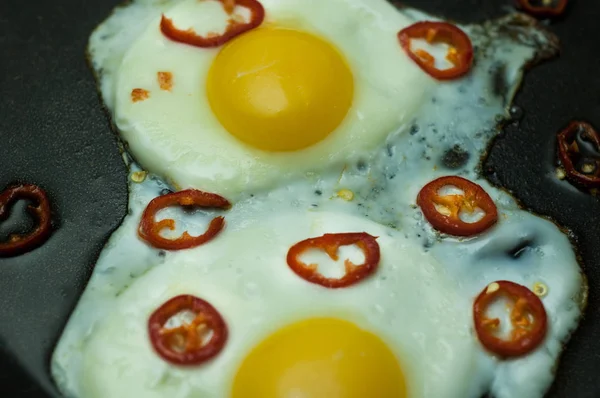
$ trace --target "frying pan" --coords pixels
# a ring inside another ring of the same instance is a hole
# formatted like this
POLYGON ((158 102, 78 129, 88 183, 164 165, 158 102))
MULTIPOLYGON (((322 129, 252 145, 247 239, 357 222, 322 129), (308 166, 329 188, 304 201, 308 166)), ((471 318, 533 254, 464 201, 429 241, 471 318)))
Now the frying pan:
MULTIPOLYGON (((100 105, 94 80, 84 58, 87 39, 93 28, 107 16, 119 0, 59 0, 52 2, 41 0, 1 0, 0 5, 0 190, 12 182, 32 182, 48 190, 53 207, 54 234, 42 247, 22 256, 0 260, 0 397, 60 397, 49 375, 50 355, 71 312, 84 289, 98 255, 111 232, 117 228, 127 211, 127 171, 121 159, 117 140, 100 105)), ((490 181, 513 192, 525 207, 548 217, 572 231, 590 287, 589 304, 584 318, 565 350, 549 397, 600 397, 600 200, 555 178, 555 133, 573 118, 586 119, 600 129, 600 57, 597 38, 600 33, 600 2, 589 0, 572 0, 566 16, 548 26, 561 39, 562 51, 560 57, 537 67, 527 74, 514 103, 524 110, 520 120, 507 124, 491 147, 481 170, 490 181)), ((479 21, 506 13, 512 0, 405 0, 406 4, 462 22, 479 21)), ((24 232, 33 225, 19 206, 10 220, 0 226, 0 237, 14 230, 24 232)))

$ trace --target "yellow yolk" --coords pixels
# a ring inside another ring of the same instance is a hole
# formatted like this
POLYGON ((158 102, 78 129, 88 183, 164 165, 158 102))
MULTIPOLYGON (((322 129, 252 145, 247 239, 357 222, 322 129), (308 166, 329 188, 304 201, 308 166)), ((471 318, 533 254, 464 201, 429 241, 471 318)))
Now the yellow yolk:
POLYGON ((307 320, 287 327, 273 334, 255 348, 243 362, 236 375, 233 386, 232 398, 245 398, 250 397, 273 398, 298 397, 307 398, 352 398, 379 397, 394 398, 407 396, 403 373, 394 355, 380 338, 345 321, 334 319, 325 318, 307 320))
POLYGON ((259 28, 251 31, 229 42, 219 53, 213 63, 207 77, 207 95, 211 108, 222 125, 236 138, 256 148, 268 151, 293 151, 308 147, 324 139, 336 129, 344 119, 352 104, 354 89, 353 75, 341 54, 329 43, 313 35, 300 31, 277 28, 259 28))

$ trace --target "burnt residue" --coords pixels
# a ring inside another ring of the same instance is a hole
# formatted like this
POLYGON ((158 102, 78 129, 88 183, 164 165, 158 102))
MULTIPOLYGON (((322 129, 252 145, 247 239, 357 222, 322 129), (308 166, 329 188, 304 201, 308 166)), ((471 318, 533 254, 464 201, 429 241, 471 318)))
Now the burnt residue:
POLYGON ((454 145, 453 147, 445 151, 441 159, 442 165, 447 168, 452 170, 459 169, 466 165, 470 157, 469 153, 459 145, 454 145))
POLYGON ((420 130, 420 129, 419 125, 415 124, 413 124, 410 129, 410 135, 416 135, 420 130))
POLYGON ((531 16, 521 13, 514 13, 500 19, 494 30, 499 34, 506 35, 516 41, 537 49, 534 57, 526 66, 526 70, 536 65, 543 61, 553 58, 560 52, 560 43, 559 36, 540 21, 531 16), (533 28, 540 34, 535 35, 523 34, 529 31, 533 28))
POLYGON ((488 72, 490 76, 491 82, 491 86, 494 96, 501 98, 505 105, 507 101, 506 95, 509 91, 509 84, 506 79, 507 69, 506 64, 500 62, 496 62, 492 64, 488 72))

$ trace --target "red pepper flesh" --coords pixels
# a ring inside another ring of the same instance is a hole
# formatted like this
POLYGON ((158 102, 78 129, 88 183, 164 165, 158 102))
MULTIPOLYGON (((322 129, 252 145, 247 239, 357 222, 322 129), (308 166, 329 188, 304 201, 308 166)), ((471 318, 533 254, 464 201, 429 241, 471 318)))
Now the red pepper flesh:
POLYGON ((498 221, 497 208, 494 202, 481 186, 461 177, 455 176, 449 176, 436 179, 422 188, 417 197, 417 202, 428 222, 437 230, 450 235, 467 237, 479 234, 493 226, 498 221), (485 213, 481 219, 472 223, 463 221, 460 217, 462 211, 474 212, 478 207, 485 213), (462 190, 464 194, 447 195, 441 196, 438 191, 447 186, 452 186, 462 190), (448 214, 444 214, 438 210, 438 206, 447 209, 448 214))
POLYGON ((471 41, 464 31, 456 26, 445 22, 438 22, 425 21, 418 22, 405 28, 398 33, 398 38, 402 47, 409 57, 424 71, 436 79, 441 80, 450 80, 458 78, 468 73, 472 66, 474 53, 471 41), (439 69, 435 66, 434 57, 430 54, 423 50, 413 50, 410 42, 414 39, 423 39, 430 43, 444 43, 449 45, 450 49, 446 58, 454 65, 447 69, 439 69))
POLYGON ((201 364, 216 356, 223 348, 228 338, 228 328, 220 313, 209 303, 202 299, 191 295, 179 295, 166 302, 151 314, 148 323, 148 331, 151 343, 155 351, 166 361, 176 365, 189 366, 201 364), (194 321, 172 328, 166 328, 165 325, 171 318, 185 311, 194 312, 195 316, 194 321), (203 334, 212 332, 210 339, 204 343, 203 334))
POLYGON ((227 13, 231 15, 236 4, 249 9, 251 14, 249 22, 240 22, 233 18, 229 19, 227 27, 224 33, 220 34, 211 34, 204 36, 198 35, 193 29, 181 30, 177 28, 172 20, 163 15, 161 19, 160 28, 163 34, 171 40, 182 43, 202 48, 211 48, 218 47, 238 36, 261 25, 265 17, 265 11, 261 3, 256 0, 217 0, 222 3, 227 13))
POLYGON ((600 187, 600 157, 594 159, 590 159, 588 163, 591 167, 591 173, 586 173, 576 168, 576 159, 581 155, 581 149, 576 140, 578 134, 590 144, 593 146, 596 153, 600 154, 600 135, 590 124, 580 121, 572 121, 558 136, 558 150, 559 158, 565 170, 567 178, 572 181, 588 188, 596 188, 600 187))
POLYGON ((178 239, 170 239, 162 237, 159 233, 164 229, 175 230, 175 221, 172 219, 166 219, 156 222, 155 217, 158 212, 166 207, 175 206, 193 206, 224 209, 228 209, 232 206, 228 200, 216 194, 203 192, 198 190, 190 189, 183 191, 172 193, 155 198, 148 205, 144 211, 141 220, 138 231, 139 236, 153 246, 157 248, 168 250, 179 250, 193 248, 212 240, 222 229, 225 223, 224 218, 220 216, 213 219, 210 223, 207 230, 204 234, 197 236, 192 236, 186 231, 178 239))
POLYGON ((0 242, 0 257, 5 257, 14 256, 25 253, 43 244, 49 237, 51 233, 51 207, 47 195, 40 187, 30 184, 24 184, 8 188, 0 194, 0 221, 6 220, 9 216, 10 210, 13 204, 22 199, 28 199, 33 201, 36 205, 29 205, 27 209, 32 216, 37 220, 37 225, 33 231, 26 235, 12 235, 7 242, 0 242))
POLYGON ((375 237, 363 232, 364 233, 346 233, 326 234, 320 237, 312 238, 299 242, 292 246, 288 252, 287 257, 287 262, 290 268, 299 276, 309 282, 329 288, 341 288, 350 286, 357 283, 375 272, 378 266, 380 259, 380 249, 375 237), (340 246, 354 245, 355 244, 363 251, 365 258, 363 264, 357 265, 352 263, 348 260, 345 261, 346 274, 341 278, 328 278, 319 273, 317 264, 307 264, 299 260, 301 254, 310 249, 320 249, 326 252, 331 259, 338 260, 338 250, 340 246))
POLYGON ((526 12, 535 16, 545 18, 550 18, 558 16, 564 13, 568 4, 568 0, 556 0, 551 4, 546 5, 543 0, 517 0, 519 7, 526 12), (541 3, 537 6, 536 3, 541 3))
POLYGON ((479 340, 486 349, 502 357, 515 357, 524 355, 535 349, 543 340, 547 331, 547 315, 542 302, 532 291, 521 285, 508 281, 498 281, 490 284, 481 292, 474 302, 473 307, 473 316, 475 329, 479 340), (510 316, 513 327, 512 333, 507 340, 496 336, 496 332, 500 324, 500 319, 488 319, 486 315, 488 307, 500 296, 504 296, 512 300, 513 304, 510 316))

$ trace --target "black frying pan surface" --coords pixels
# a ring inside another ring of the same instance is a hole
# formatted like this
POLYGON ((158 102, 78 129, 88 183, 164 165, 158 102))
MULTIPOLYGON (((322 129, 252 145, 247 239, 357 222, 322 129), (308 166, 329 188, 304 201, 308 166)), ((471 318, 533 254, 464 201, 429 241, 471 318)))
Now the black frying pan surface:
MULTIPOLYGON (((98 255, 111 232, 117 227, 127 211, 126 169, 121 159, 116 138, 100 105, 92 75, 85 62, 85 48, 89 34, 110 12, 119 0, 90 1, 80 0, 0 0, 0 190, 12 182, 32 182, 47 189, 53 205, 54 234, 42 247, 22 256, 0 260, 0 397, 59 397, 49 375, 50 355, 70 314, 86 284, 98 255)), ((567 15, 548 27, 560 37, 562 52, 559 58, 543 64, 527 74, 522 88, 515 101, 525 112, 520 122, 507 125, 496 140, 484 165, 484 172, 491 181, 512 191, 526 207, 551 218, 574 232, 590 287, 589 303, 584 320, 567 346, 549 397, 600 397, 600 214, 600 200, 553 178, 555 159, 555 133, 572 118, 584 118, 600 128, 600 2, 592 0, 572 0, 567 15)), ((503 14, 511 4, 511 0, 405 0, 406 4, 462 21, 478 21, 503 14)), ((21 205, 10 220, 0 225, 0 238, 15 230, 24 232, 34 224, 27 216, 19 216, 21 205)))

